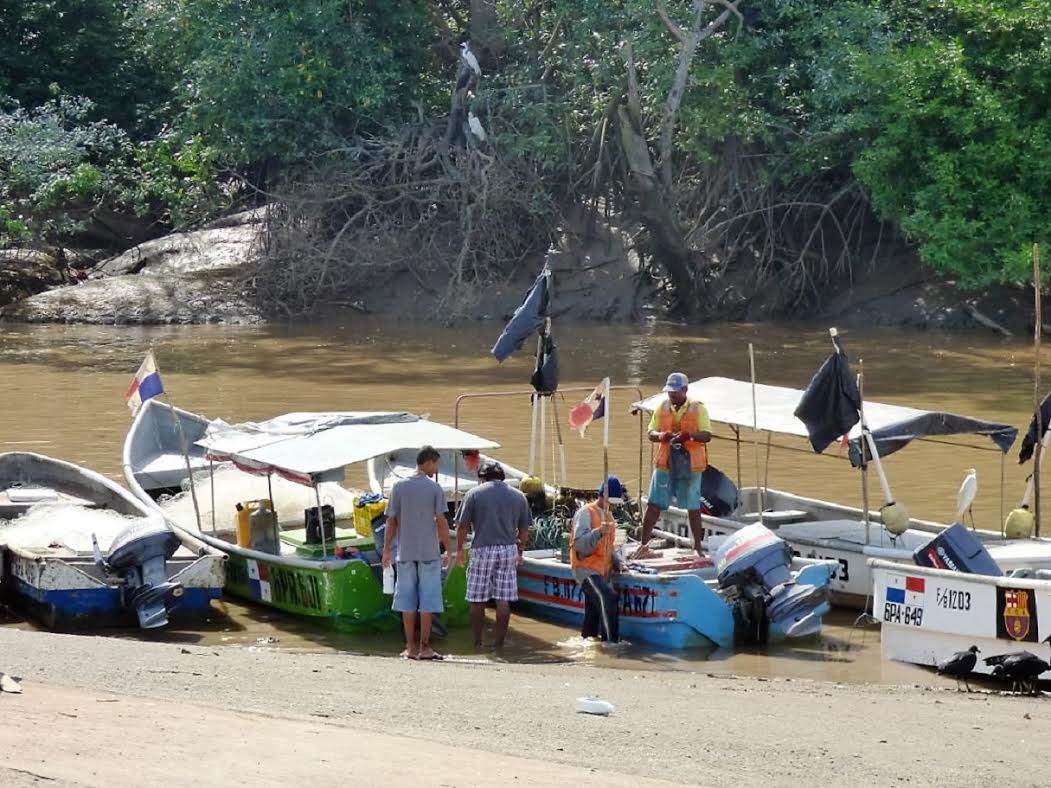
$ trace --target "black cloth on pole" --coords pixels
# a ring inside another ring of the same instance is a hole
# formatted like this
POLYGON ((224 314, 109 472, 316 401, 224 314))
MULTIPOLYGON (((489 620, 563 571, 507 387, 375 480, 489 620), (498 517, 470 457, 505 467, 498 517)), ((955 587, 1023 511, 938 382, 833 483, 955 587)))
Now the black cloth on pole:
MULTIPOLYGON (((872 429, 871 433, 880 457, 885 457, 899 450, 914 440, 932 437, 968 434, 984 435, 991 439, 1000 451, 1007 454, 1017 436, 1017 429, 1010 425, 971 418, 943 412, 923 412, 922 415, 872 429)), ((860 467, 862 462, 860 436, 849 440, 848 457, 853 466, 860 467)), ((871 456, 871 452, 866 450, 866 462, 871 456)))
POLYGON ((1022 443, 1019 452, 1019 464, 1025 463, 1033 456, 1036 445, 1041 441, 1048 428, 1048 423, 1051 418, 1051 393, 1049 393, 1040 404, 1040 435, 1037 435, 1037 418, 1035 412, 1022 443))
POLYGON ((806 426, 811 444, 816 453, 820 453, 830 444, 842 436, 848 434, 852 427, 859 422, 860 396, 856 382, 850 370, 848 356, 841 351, 830 355, 814 375, 803 394, 794 412, 795 416, 806 426))
POLYGON ((507 324, 490 351, 500 363, 516 351, 521 349, 526 339, 533 334, 541 331, 550 306, 552 279, 552 272, 546 263, 542 270, 507 324))
POLYGON ((537 357, 535 369, 530 381, 536 391, 541 394, 550 394, 556 391, 559 383, 559 370, 558 349, 551 335, 547 334, 542 340, 541 349, 537 357))

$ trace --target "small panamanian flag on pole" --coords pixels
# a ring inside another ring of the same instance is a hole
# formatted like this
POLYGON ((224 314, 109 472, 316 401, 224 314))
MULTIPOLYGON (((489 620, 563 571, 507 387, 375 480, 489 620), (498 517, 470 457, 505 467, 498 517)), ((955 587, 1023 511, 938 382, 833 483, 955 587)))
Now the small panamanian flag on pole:
POLYGON ((579 404, 570 410, 569 417, 569 423, 572 428, 577 429, 582 437, 592 422, 606 417, 607 402, 609 395, 610 381, 607 377, 579 404))
POLYGON ((149 350, 138 370, 125 396, 128 406, 134 415, 144 401, 159 395, 164 391, 159 372, 152 350, 149 350))

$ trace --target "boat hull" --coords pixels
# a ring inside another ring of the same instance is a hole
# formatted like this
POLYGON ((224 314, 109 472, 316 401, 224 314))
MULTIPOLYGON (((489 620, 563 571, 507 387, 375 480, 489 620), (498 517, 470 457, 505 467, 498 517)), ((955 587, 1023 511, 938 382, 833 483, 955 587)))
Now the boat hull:
POLYGON ((935 666, 955 653, 976 645, 982 651, 974 672, 988 674, 991 670, 982 660, 989 656, 1028 650, 1045 659, 1049 656, 1041 642, 1051 635, 1051 579, 1027 579, 966 574, 915 566, 906 567, 883 561, 872 561, 874 613, 882 625, 881 646, 883 658, 920 665, 935 666))
MULTIPOLYGON (((620 595, 620 634, 623 639, 668 649, 682 649, 700 647, 732 648, 735 643, 735 624, 731 606, 713 587, 698 575, 687 573, 647 574, 630 572, 614 575, 613 585, 620 595)), ((544 557, 527 555, 518 571, 519 606, 545 618, 576 626, 583 623, 583 593, 569 566, 554 559, 551 551, 536 551, 544 557)), ((802 569, 796 577, 798 583, 808 583, 821 587, 827 586, 830 568, 827 564, 815 564, 802 569)), ((772 624, 769 635, 771 641, 783 640, 787 633, 772 624)), ((828 611, 828 604, 824 603, 814 610, 819 617, 828 611)))
MULTIPOLYGON (((378 571, 362 560, 324 562, 284 561, 276 557, 269 561, 256 552, 250 556, 231 552, 228 557, 225 591, 236 597, 345 630, 393 630, 400 627, 399 619, 391 608, 391 597, 382 593, 382 581, 378 571)), ((469 607, 465 601, 466 577, 464 568, 453 567, 445 579, 443 593, 445 609, 440 620, 447 626, 463 626, 469 622, 469 607)))
MULTIPOLYGON (((101 581, 73 562, 57 558, 40 557, 16 548, 5 548, 4 553, 4 595, 13 607, 24 612, 47 628, 64 631, 73 631, 99 628, 138 627, 138 620, 134 608, 125 605, 123 587, 101 581)), ((168 564, 175 572, 170 578, 182 586, 183 592, 170 612, 170 617, 176 619, 201 618, 211 612, 211 602, 221 596, 225 573, 222 556, 206 555, 191 561, 173 561, 168 564)))

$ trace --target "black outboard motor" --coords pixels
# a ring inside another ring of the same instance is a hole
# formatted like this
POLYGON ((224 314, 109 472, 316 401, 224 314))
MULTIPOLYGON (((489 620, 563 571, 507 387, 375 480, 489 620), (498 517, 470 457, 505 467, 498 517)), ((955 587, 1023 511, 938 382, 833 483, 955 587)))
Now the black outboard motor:
POLYGON ((123 598, 125 606, 134 607, 141 628, 156 628, 168 625, 168 615, 184 592, 182 585, 168 581, 166 561, 170 559, 180 544, 177 536, 163 520, 151 518, 137 521, 119 533, 113 541, 104 560, 93 534, 95 561, 106 574, 120 578, 123 582, 123 598))

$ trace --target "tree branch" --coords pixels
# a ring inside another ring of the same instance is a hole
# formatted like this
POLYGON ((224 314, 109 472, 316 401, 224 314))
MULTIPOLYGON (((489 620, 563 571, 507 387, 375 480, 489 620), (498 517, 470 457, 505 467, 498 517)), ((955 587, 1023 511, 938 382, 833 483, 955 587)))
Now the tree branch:
POLYGON ((671 34, 681 45, 684 42, 685 36, 682 30, 670 17, 664 4, 663 0, 655 0, 655 4, 656 12, 671 34))

